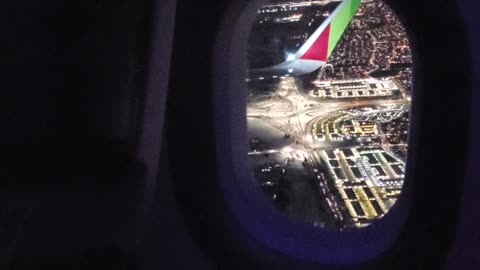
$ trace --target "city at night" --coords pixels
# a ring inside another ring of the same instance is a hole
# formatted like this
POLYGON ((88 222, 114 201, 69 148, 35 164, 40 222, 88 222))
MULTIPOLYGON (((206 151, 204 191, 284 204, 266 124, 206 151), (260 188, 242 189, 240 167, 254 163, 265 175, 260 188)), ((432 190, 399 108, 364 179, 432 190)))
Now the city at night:
POLYGON ((395 203, 402 190, 407 156, 412 72, 412 57, 408 38, 403 26, 391 9, 380 0, 347 0, 343 1, 276 1, 260 9, 251 31, 248 46, 248 58, 249 68, 246 78, 248 89, 247 117, 249 140, 249 159, 259 186, 276 207, 289 216, 316 226, 340 230, 365 227, 384 216, 395 203))
POLYGON ((2 19, 3 109, 0 226, 0 270, 427 270, 480 270, 480 15, 480 1, 470 0, 132 0, 35 1, 4 1, 2 19))

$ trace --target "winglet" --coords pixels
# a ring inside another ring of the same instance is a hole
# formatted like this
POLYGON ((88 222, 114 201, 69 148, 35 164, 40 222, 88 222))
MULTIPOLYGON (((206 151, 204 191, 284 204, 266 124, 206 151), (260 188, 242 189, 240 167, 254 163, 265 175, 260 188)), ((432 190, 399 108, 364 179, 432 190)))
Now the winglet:
POLYGON ((326 61, 330 55, 359 7, 361 0, 343 0, 327 19, 324 21, 295 54, 296 59, 326 61))

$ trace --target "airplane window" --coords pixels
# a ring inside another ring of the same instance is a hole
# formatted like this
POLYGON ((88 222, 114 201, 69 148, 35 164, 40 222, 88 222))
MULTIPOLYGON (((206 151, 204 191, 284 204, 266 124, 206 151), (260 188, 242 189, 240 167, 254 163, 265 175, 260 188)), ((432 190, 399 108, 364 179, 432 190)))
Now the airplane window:
POLYGON ((315 226, 340 230, 365 227, 385 215, 395 203, 403 187, 407 157, 412 71, 412 55, 406 31, 392 10, 382 0, 298 1, 273 0, 259 9, 248 40, 247 56, 248 68, 246 79, 248 89, 247 116, 249 147, 248 157, 259 187, 275 206, 289 216, 302 220, 315 226))

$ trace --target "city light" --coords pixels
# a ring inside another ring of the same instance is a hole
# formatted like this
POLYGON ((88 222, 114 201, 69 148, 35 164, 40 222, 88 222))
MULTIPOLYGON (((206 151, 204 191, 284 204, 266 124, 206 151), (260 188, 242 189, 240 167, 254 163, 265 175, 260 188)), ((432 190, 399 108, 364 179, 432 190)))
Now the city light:
POLYGON ((291 147, 287 146, 288 147, 284 147, 281 151, 283 153, 289 153, 293 151, 293 149, 291 147))
POLYGON ((409 120, 411 97, 412 60, 409 42, 405 30, 393 13, 381 0, 345 0, 332 2, 318 1, 308 1, 301 5, 289 2, 262 7, 250 36, 248 60, 250 78, 255 78, 248 86, 247 118, 249 143, 249 159, 259 186, 276 207, 292 217, 341 231, 350 228, 362 228, 383 217, 393 205, 401 192, 404 180, 407 159, 409 120), (312 39, 312 33, 325 21, 331 23, 329 33, 312 39), (315 44, 314 48, 309 54, 305 54, 305 44, 315 44), (313 66, 315 59, 326 59, 321 65, 313 66), (354 13, 358 7, 361 11, 358 16, 354 13))

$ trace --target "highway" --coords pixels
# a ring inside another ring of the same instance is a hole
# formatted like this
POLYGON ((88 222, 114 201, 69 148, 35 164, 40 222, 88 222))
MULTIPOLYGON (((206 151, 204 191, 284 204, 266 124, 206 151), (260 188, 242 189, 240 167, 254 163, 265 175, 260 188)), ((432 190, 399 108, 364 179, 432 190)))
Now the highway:
MULTIPOLYGON (((304 166, 318 183, 319 191, 325 198, 325 206, 330 209, 329 214, 340 224, 340 228, 346 225, 348 213, 345 207, 340 207, 340 201, 333 194, 329 188, 328 180, 319 171, 321 160, 316 154, 323 150, 331 150, 339 148, 363 147, 362 141, 356 138, 333 140, 331 136, 325 136, 325 140, 316 140, 313 130, 313 124, 326 126, 331 123, 335 124, 341 120, 355 119, 355 117, 366 115, 373 115, 389 111, 402 110, 410 105, 410 101, 405 94, 395 100, 387 97, 383 99, 363 97, 354 100, 330 99, 313 98, 303 93, 294 79, 286 77, 278 84, 278 88, 270 100, 247 104, 247 117, 259 118, 285 133, 295 140, 293 144, 283 149, 270 149, 253 151, 248 155, 260 155, 278 153, 282 152, 286 154, 291 150, 304 155, 304 166)), ((378 124, 378 134, 380 138, 381 146, 387 149, 391 146, 378 124)), ((342 167, 348 167, 345 163, 342 167)))
MULTIPOLYGON (((334 121, 341 117, 351 115, 347 110, 372 107, 372 111, 361 112, 365 114, 381 112, 385 110, 390 110, 409 105, 409 100, 403 97, 398 99, 379 99, 359 98, 355 100, 315 99, 308 97, 301 93, 294 79, 286 77, 279 84, 275 99, 255 104, 249 104, 247 108, 247 117, 261 118, 284 132, 289 133, 297 142, 302 144, 304 149, 321 148, 330 148, 338 144, 332 141, 330 146, 328 141, 320 143, 315 142, 311 133, 312 125, 316 122, 326 123, 334 121)), ((383 143, 387 144, 386 139, 381 135, 383 143)))

